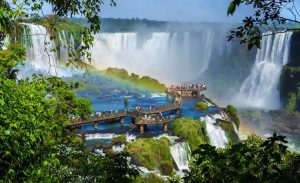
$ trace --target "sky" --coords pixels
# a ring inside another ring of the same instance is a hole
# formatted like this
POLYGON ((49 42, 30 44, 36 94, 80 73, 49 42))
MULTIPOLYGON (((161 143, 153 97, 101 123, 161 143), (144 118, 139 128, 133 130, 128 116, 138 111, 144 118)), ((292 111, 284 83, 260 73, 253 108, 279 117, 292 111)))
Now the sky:
MULTIPOLYGON (((235 16, 227 16, 227 8, 231 0, 115 0, 117 6, 112 8, 109 4, 110 0, 104 0, 105 4, 102 6, 101 13, 101 18, 138 18, 142 19, 144 18, 152 20, 172 21, 189 22, 240 22, 245 16, 253 14, 253 10, 249 7, 243 6, 238 7, 234 15, 235 16)), ((51 14, 51 9, 49 5, 44 6, 44 14, 51 14)), ((298 9, 300 14, 300 0, 295 0, 295 4, 298 9)), ((285 17, 291 14, 287 12, 282 13, 285 17)))
POLYGON ((116 0, 117 6, 115 7, 109 7, 109 0, 105 0, 106 4, 102 7, 102 11, 101 16, 104 18, 110 17, 111 18, 144 18, 154 20, 174 21, 195 22, 239 22, 240 20, 251 12, 251 9, 243 7, 239 8, 234 16, 227 17, 226 13, 228 5, 231 0, 116 0))

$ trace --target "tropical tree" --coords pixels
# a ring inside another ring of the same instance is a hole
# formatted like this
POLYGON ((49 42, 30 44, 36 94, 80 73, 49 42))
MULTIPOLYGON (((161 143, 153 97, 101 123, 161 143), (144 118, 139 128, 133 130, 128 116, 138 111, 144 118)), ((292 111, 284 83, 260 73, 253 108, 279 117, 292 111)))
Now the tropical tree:
POLYGON ((77 97, 72 89, 78 85, 75 83, 67 83, 57 77, 47 77, 39 75, 33 75, 31 79, 16 80, 12 75, 14 75, 16 66, 24 60, 24 49, 19 45, 12 45, 6 50, 0 50, 0 135, 0 182, 61 182, 64 180, 74 180, 74 182, 93 182, 106 182, 109 180, 112 182, 130 182, 131 176, 135 176, 138 174, 137 170, 129 166, 125 155, 108 155, 104 157, 98 156, 94 156, 85 152, 81 147, 83 141, 80 137, 76 137, 71 133, 67 133, 66 128, 71 122, 71 115, 77 116, 88 115, 93 111, 90 105, 90 100, 77 97))
POLYGON ((280 33, 285 32, 291 30, 300 30, 300 20, 299 22, 300 15, 297 9, 295 0, 232 0, 229 5, 227 13, 229 15, 233 15, 237 7, 241 5, 252 8, 254 13, 250 16, 245 17, 242 22, 242 25, 238 26, 234 31, 233 29, 228 37, 229 40, 237 39, 243 44, 247 44, 250 50, 254 45, 259 49, 261 45, 261 41, 263 34, 261 33, 268 31, 272 31, 274 33, 280 33))
MULTIPOLYGON (((20 19, 25 18, 32 17, 35 21, 37 18, 37 14, 43 15, 43 7, 47 4, 52 10, 52 14, 58 17, 64 17, 62 18, 77 16, 81 16, 87 20, 87 25, 81 33, 83 42, 77 50, 70 53, 71 58, 69 64, 74 64, 78 67, 78 62, 80 63, 82 58, 86 58, 87 60, 91 61, 91 56, 88 51, 94 39, 93 36, 96 33, 100 31, 100 16, 101 6, 105 4, 103 0, 38 0, 40 1, 32 0, 16 0, 12 1, 6 0, 0 0, 0 48, 2 47, 5 37, 9 36, 14 37, 16 36, 14 30, 20 19)), ((56 31, 53 22, 47 25, 48 35, 56 31)), ((114 0, 109 0, 107 1, 111 6, 115 6, 116 4, 114 0)), ((55 35, 51 35, 50 39, 55 39, 55 35)))
POLYGON ((275 134, 273 136, 264 141, 255 135, 240 143, 236 144, 230 144, 226 149, 217 149, 214 147, 207 144, 200 145, 198 150, 193 153, 193 161, 190 170, 185 178, 184 177, 185 182, 193 183, 210 182, 254 182, 252 183, 261 182, 284 182, 295 183, 299 181, 300 175, 300 155, 298 154, 287 151, 287 146, 285 146, 286 141, 284 136, 279 136, 275 134))
POLYGON ((128 109, 129 101, 127 97, 125 97, 124 100, 124 107, 126 111, 128 109))

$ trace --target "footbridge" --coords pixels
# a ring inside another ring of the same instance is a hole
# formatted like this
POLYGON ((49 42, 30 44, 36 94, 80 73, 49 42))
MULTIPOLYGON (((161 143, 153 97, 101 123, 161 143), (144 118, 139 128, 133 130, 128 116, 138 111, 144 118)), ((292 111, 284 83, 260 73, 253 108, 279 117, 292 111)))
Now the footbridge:
POLYGON ((144 131, 144 127, 149 124, 164 124, 164 131, 167 131, 167 125, 168 121, 162 116, 161 115, 158 119, 159 114, 166 112, 176 111, 177 116, 180 112, 181 108, 181 103, 172 103, 174 104, 169 104, 155 107, 150 110, 132 111, 123 111, 99 116, 91 117, 87 119, 83 119, 73 120, 71 124, 67 127, 73 127, 85 125, 90 124, 94 124, 94 128, 98 130, 98 122, 105 122, 120 121, 122 124, 124 121, 124 117, 128 117, 132 118, 133 124, 134 124, 140 127, 141 133, 145 132, 144 131), (145 118, 145 116, 149 116, 150 115, 156 115, 156 117, 154 118, 145 118))
POLYGON ((71 124, 67 127, 73 128, 74 127, 90 124, 94 124, 94 128, 98 130, 98 122, 114 122, 119 121, 122 123, 124 122, 124 118, 129 117, 132 119, 132 123, 140 129, 140 133, 144 133, 144 129, 147 125, 154 124, 163 124, 163 131, 167 133, 168 125, 169 121, 171 121, 168 117, 164 117, 161 113, 176 111, 176 115, 179 115, 182 105, 182 97, 199 97, 201 92, 207 89, 206 85, 200 84, 195 84, 189 85, 183 84, 185 85, 173 85, 166 90, 166 94, 171 96, 175 98, 175 102, 168 104, 159 106, 155 106, 148 110, 140 109, 142 110, 130 110, 115 112, 107 113, 102 115, 98 115, 85 119, 79 119, 73 120, 71 124))
POLYGON ((199 97, 201 92, 207 90, 207 86, 203 84, 199 85, 190 85, 184 86, 186 85, 180 86, 173 86, 169 87, 166 91, 167 94, 177 97, 194 97, 198 98, 199 97))

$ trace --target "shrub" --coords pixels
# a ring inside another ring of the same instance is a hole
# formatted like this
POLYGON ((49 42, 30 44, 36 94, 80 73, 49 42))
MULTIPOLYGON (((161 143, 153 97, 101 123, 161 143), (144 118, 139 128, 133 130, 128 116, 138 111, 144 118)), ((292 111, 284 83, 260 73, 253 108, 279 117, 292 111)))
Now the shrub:
POLYGON ((237 113, 237 109, 235 108, 231 105, 227 105, 226 109, 225 107, 224 110, 226 113, 230 118, 237 126, 238 129, 240 125, 240 120, 237 113))
POLYGON ((165 175, 171 175, 172 171, 173 173, 173 168, 174 168, 172 163, 170 162, 165 161, 163 162, 162 163, 160 169, 162 174, 165 175))
POLYGON ((147 176, 138 176, 135 180, 134 182, 139 183, 166 183, 168 182, 164 180, 155 174, 153 173, 152 173, 147 176))
POLYGON ((191 118, 180 118, 176 120, 175 121, 172 126, 174 135, 178 136, 186 140, 190 146, 192 150, 195 150, 200 144, 209 143, 209 137, 207 136, 206 129, 206 123, 199 120, 194 120, 191 118))
POLYGON ((230 141, 234 143, 238 143, 240 141, 238 135, 234 130, 233 123, 230 121, 229 121, 218 119, 217 122, 220 127, 225 131, 226 136, 230 141))
POLYGON ((162 138, 159 140, 145 138, 141 138, 133 142, 126 144, 125 151, 129 153, 132 158, 134 162, 133 163, 140 166, 143 166, 150 170, 154 170, 160 168, 162 162, 168 162, 172 165, 172 158, 170 153, 169 144, 169 140, 166 138, 162 138))
POLYGON ((125 134, 122 134, 122 135, 115 137, 112 138, 112 144, 121 145, 125 143, 127 138, 125 134))
POLYGON ((207 104, 203 102, 197 102, 195 106, 196 109, 201 111, 206 110, 210 109, 209 108, 207 104))

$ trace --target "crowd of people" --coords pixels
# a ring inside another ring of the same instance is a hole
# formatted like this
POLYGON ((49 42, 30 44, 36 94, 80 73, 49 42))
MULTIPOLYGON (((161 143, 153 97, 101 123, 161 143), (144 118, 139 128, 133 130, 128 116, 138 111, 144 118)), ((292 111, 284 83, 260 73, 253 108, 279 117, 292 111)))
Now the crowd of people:
POLYGON ((184 89, 199 90, 206 89, 207 86, 204 84, 180 84, 176 85, 171 85, 170 89, 184 89))
POLYGON ((143 122, 146 123, 152 123, 161 122, 165 119, 162 113, 158 113, 160 114, 145 115, 144 116, 142 119, 143 122))
MULTIPOLYGON (((70 117, 72 120, 81 121, 79 120, 93 119, 97 118, 106 117, 112 116, 121 112, 126 112, 131 110, 127 109, 123 110, 125 111, 121 110, 112 110, 100 112, 96 112, 91 114, 88 116, 81 116, 78 120, 74 115, 70 115, 70 117)), ((144 112, 146 112, 148 110, 150 112, 155 112, 155 110, 158 110, 163 108, 166 107, 170 106, 172 104, 166 104, 168 105, 158 106, 149 106, 149 108, 146 107, 143 111, 141 106, 137 106, 136 105, 135 110, 141 114, 144 112)), ((174 104, 181 102, 181 100, 180 98, 176 98, 174 102, 174 104)), ((163 118, 163 116, 161 112, 158 116, 161 118, 163 118)))

